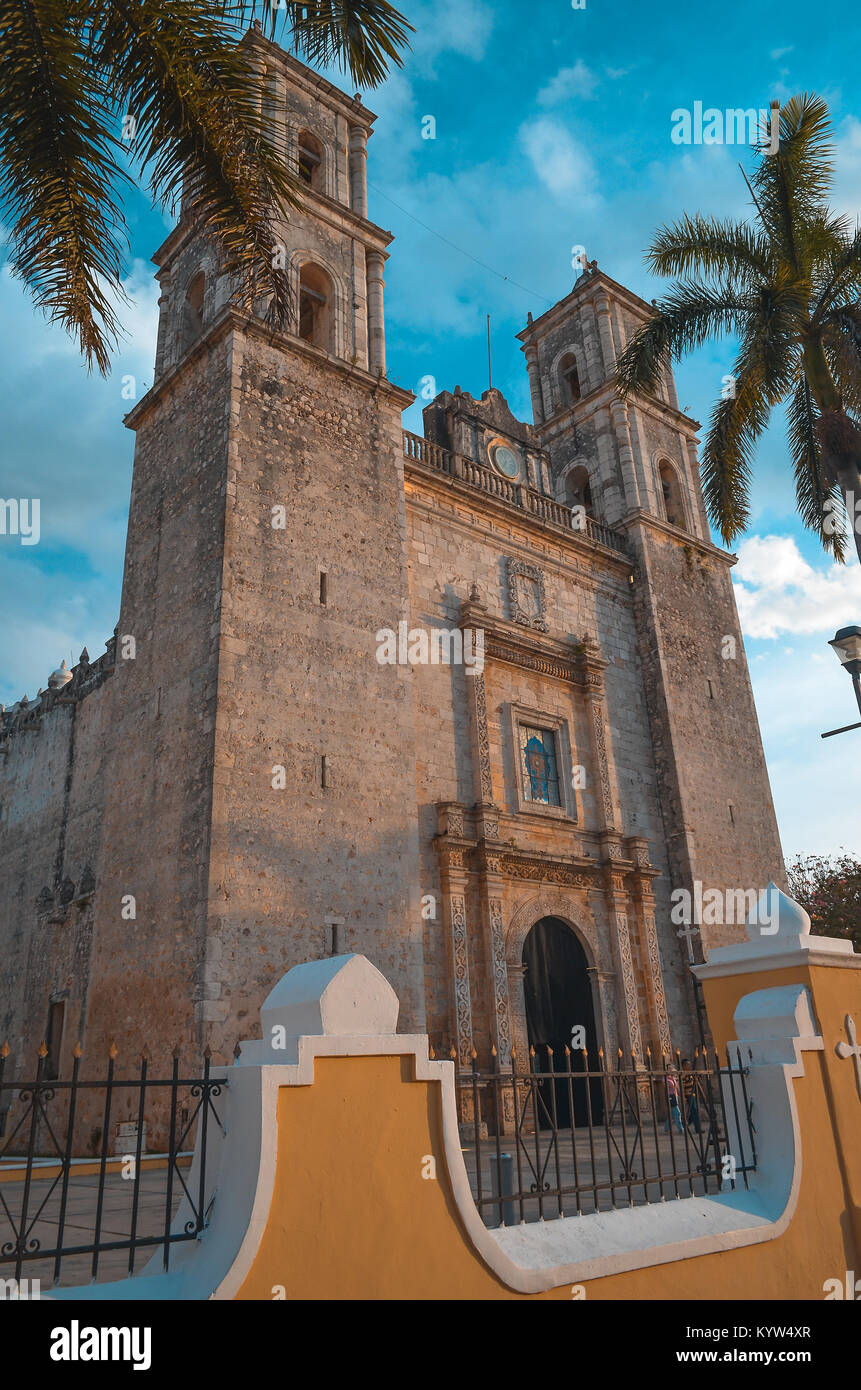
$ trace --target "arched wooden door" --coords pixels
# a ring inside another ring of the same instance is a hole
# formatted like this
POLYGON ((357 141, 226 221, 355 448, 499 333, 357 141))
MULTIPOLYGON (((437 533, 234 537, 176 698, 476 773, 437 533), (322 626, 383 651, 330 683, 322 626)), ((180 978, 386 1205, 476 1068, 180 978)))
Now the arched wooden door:
POLYGON ((542 1128, 551 1125, 554 1099, 557 1126, 567 1129, 572 1123, 572 1100, 575 1126, 588 1123, 590 1098, 593 1124, 603 1121, 603 1089, 599 1079, 592 1079, 588 1097, 585 1078, 577 1079, 576 1073, 584 1071, 583 1055, 578 1048, 572 1049, 572 1034, 578 1026, 584 1029, 590 1072, 598 1069, 598 1045, 591 985, 585 949, 567 923, 548 916, 538 921, 529 933, 523 946, 524 990, 529 1043, 536 1048, 535 1070, 568 1073, 564 1047, 571 1049, 571 1069, 576 1075, 570 1086, 566 1076, 558 1077, 553 1084, 555 1096, 550 1093, 550 1080, 539 1088, 542 1100, 540 1122, 542 1128), (552 1050, 552 1061, 547 1052, 548 1045, 552 1050))

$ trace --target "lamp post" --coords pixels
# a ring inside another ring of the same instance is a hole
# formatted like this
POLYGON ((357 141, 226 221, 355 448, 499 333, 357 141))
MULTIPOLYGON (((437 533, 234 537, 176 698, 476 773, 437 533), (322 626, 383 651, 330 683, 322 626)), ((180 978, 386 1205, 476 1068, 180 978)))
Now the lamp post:
MULTIPOLYGON (((835 651, 844 669, 850 674, 859 710, 861 713, 861 626, 855 625, 840 629, 829 643, 835 651)), ((854 729, 861 728, 861 722, 823 733, 820 737, 825 738, 854 729)))

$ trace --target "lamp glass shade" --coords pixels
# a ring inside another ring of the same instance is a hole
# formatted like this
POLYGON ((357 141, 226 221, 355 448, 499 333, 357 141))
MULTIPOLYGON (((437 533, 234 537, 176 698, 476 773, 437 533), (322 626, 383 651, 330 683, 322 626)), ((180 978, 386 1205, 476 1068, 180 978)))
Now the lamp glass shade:
POLYGON ((851 662, 861 662, 861 627, 856 625, 844 628, 838 631, 834 639, 829 642, 842 664, 846 665, 851 662))

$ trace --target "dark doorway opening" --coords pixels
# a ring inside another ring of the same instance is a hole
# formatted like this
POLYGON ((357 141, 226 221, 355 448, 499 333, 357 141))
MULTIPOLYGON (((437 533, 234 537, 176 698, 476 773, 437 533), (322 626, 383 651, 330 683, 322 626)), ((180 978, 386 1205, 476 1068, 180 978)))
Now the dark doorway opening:
POLYGON ((603 1122, 603 1089, 599 1076, 591 1079, 576 1075, 586 1069, 580 1047, 572 1047, 572 1032, 579 1026, 584 1029, 590 1071, 598 1071, 598 1042, 587 956, 573 931, 559 919, 547 917, 535 924, 525 941, 523 951, 525 1002, 529 1042, 535 1049, 534 1065, 536 1072, 565 1073, 540 1084, 539 1124, 541 1128, 551 1127, 554 1102, 557 1127, 567 1129, 572 1123, 576 1126, 588 1124, 590 1100, 592 1124, 603 1122), (568 1062, 563 1049, 570 1048, 572 1080, 568 1080, 568 1062))

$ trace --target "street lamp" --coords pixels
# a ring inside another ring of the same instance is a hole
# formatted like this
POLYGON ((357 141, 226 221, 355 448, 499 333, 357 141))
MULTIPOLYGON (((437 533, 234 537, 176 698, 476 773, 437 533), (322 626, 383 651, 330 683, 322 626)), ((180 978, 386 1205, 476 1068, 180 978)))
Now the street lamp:
MULTIPOLYGON (((861 626, 854 625, 840 629, 829 643, 835 651, 843 667, 851 676, 858 706, 861 713, 861 626)), ((861 728, 861 722, 821 734, 823 738, 853 729, 861 728)))

